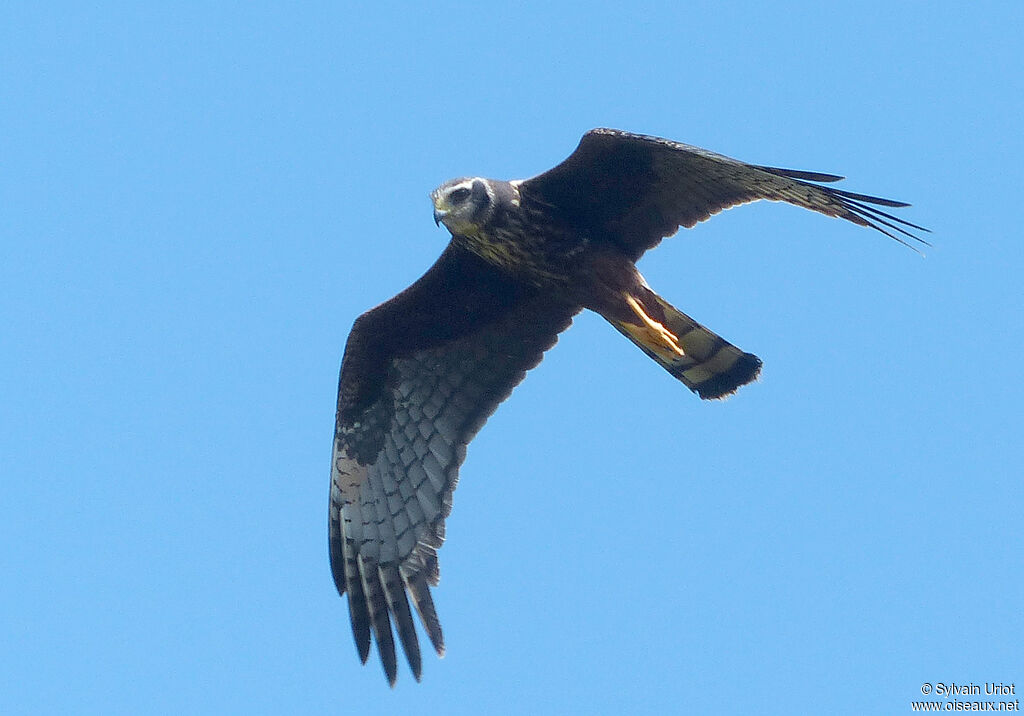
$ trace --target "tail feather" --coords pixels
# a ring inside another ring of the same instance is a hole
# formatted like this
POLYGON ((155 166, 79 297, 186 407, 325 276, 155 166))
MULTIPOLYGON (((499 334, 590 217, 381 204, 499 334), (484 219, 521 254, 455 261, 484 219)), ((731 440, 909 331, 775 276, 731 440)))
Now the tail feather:
POLYGON ((605 316, 613 326, 627 337, 649 356, 703 399, 723 398, 733 393, 740 387, 756 379, 763 364, 757 356, 744 352, 681 312, 652 291, 644 287, 625 298, 630 310, 628 319, 605 316))

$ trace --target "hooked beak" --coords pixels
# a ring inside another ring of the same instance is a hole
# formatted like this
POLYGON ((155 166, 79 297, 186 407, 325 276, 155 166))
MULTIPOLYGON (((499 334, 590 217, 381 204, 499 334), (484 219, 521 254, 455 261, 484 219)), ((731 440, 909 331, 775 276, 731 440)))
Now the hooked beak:
POLYGON ((439 226, 444 217, 447 215, 448 211, 436 208, 435 208, 433 212, 433 216, 435 223, 435 225, 439 226))

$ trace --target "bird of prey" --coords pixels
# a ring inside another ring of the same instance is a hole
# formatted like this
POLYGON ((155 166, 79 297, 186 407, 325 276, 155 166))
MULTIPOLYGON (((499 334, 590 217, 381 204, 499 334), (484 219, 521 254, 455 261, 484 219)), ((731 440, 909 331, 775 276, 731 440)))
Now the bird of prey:
POLYGON ((421 678, 421 656, 411 610, 415 609, 435 650, 443 656, 444 640, 429 588, 439 582, 438 554, 466 446, 493 412, 584 307, 596 312, 684 385, 704 399, 723 398, 757 377, 762 362, 704 327, 652 291, 634 263, 662 239, 730 207, 762 199, 786 202, 879 231, 903 243, 920 239, 907 229, 925 230, 875 207, 906 207, 905 203, 824 187, 841 176, 752 165, 675 141, 609 129, 586 132, 576 150, 560 165, 528 180, 501 181, 477 177, 447 181, 431 193, 435 222, 448 228, 452 239, 435 264, 409 288, 355 319, 342 359, 331 469, 328 554, 338 594, 347 597, 358 656, 366 663, 373 634, 388 682, 395 684, 397 668, 392 622, 415 678, 421 678))

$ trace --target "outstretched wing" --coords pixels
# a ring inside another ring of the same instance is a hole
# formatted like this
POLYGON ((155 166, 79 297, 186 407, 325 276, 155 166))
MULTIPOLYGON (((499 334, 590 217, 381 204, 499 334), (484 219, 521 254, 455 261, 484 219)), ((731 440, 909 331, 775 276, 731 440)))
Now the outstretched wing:
POLYGON ((761 199, 782 201, 878 230, 902 243, 908 243, 900 236, 927 243, 900 226, 928 231, 871 206, 904 207, 909 204, 840 190, 815 183, 840 181, 841 176, 753 165, 682 143, 611 129, 596 129, 586 133, 574 153, 555 168, 519 184, 521 193, 551 207, 574 225, 587 231, 591 237, 615 243, 634 260, 682 226, 689 228, 726 208, 761 199))
POLYGON ((329 514, 329 542, 332 571, 339 594, 348 594, 351 622, 360 659, 367 661, 372 631, 389 683, 396 682, 396 659, 391 620, 416 678, 420 679, 420 654, 408 596, 438 654, 444 654, 443 636, 428 587, 439 582, 437 555, 466 446, 487 419, 570 323, 579 307, 555 302, 512 280, 472 254, 451 244, 434 266, 410 288, 357 319, 348 340, 342 364, 332 466, 329 514))

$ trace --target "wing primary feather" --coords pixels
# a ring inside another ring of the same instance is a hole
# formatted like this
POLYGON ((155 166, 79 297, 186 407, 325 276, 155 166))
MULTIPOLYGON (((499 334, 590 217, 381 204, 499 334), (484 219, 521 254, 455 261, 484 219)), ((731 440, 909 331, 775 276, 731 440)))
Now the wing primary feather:
POLYGON ((445 652, 444 640, 440 622, 437 616, 427 581, 422 571, 405 576, 405 583, 413 599, 413 603, 430 640, 435 650, 439 656, 443 656, 445 652))
POLYGON ((376 564, 373 560, 367 560, 360 557, 359 562, 364 591, 369 609, 369 615, 373 633, 376 639, 378 650, 385 673, 390 685, 394 687, 397 677, 397 665, 395 648, 388 611, 387 602, 376 564))
MULTIPOLYGON (((879 225, 883 224, 909 237, 926 245, 931 245, 925 241, 881 219, 872 216, 856 206, 847 207, 849 213, 861 221, 855 221, 855 223, 861 223, 882 233, 909 248, 917 253, 921 254, 922 252, 910 243, 879 225)), ((846 217, 852 219, 852 217, 846 217)))
POLYGON ((370 626, 369 609, 364 592, 353 541, 349 538, 345 538, 343 544, 344 567, 346 588, 348 595, 350 618, 353 634, 361 662, 365 664, 368 658, 370 646, 370 626))
POLYGON ((912 206, 909 203, 868 195, 841 190, 837 189, 829 188, 829 191, 842 197, 864 202, 885 206, 896 208, 903 208, 912 206))
POLYGON ((394 616, 397 632, 411 670, 416 680, 421 681, 421 656, 411 612, 405 592, 405 586, 401 577, 398 566, 394 563, 380 565, 380 575, 391 614, 394 616))
POLYGON ((346 582, 344 568, 344 554, 343 543, 344 539, 341 526, 341 507, 335 504, 332 498, 329 513, 329 557, 332 576, 339 596, 345 596, 346 582))
POLYGON ((855 204, 849 204, 847 208, 852 212, 866 220, 868 225, 913 248, 913 246, 905 242, 892 234, 880 228, 877 224, 881 224, 890 228, 918 242, 927 246, 932 246, 929 242, 892 223, 881 217, 894 218, 883 212, 875 211, 861 205, 855 204))
POLYGON ((758 165, 750 165, 755 168, 766 172, 790 178, 808 181, 827 183, 836 182, 845 179, 844 176, 825 173, 803 171, 758 165))
POLYGON ((365 664, 368 658, 370 646, 370 614, 362 581, 358 552, 363 533, 362 526, 363 520, 360 500, 347 500, 341 508, 339 525, 344 533, 340 535, 343 560, 343 567, 352 631, 361 662, 365 664))
POLYGON ((929 233, 931 233, 930 229, 905 220, 870 206, 865 205, 854 202, 849 202, 849 204, 855 206, 876 216, 891 220, 908 227, 929 233))

